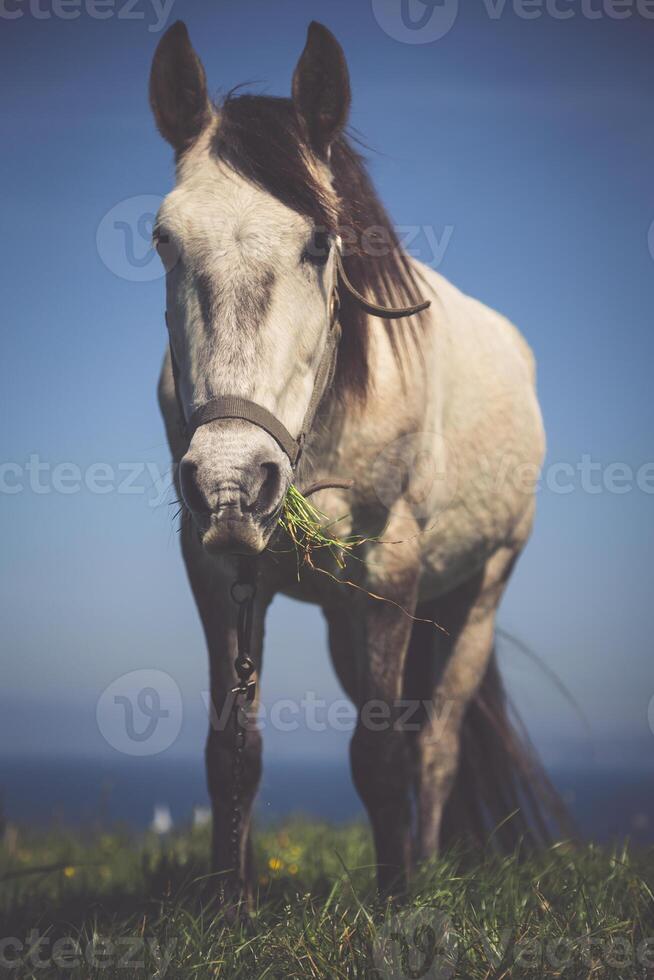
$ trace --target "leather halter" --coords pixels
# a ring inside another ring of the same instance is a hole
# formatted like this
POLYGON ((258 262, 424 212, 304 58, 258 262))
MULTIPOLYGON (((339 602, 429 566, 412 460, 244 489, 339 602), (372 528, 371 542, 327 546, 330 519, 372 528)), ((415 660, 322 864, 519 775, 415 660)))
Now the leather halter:
POLYGON ((338 289, 339 282, 368 314, 386 319, 398 319, 414 315, 428 308, 432 301, 426 300, 412 306, 398 308, 382 306, 368 301, 351 283, 344 270, 340 248, 340 239, 333 240, 334 260, 332 283, 328 296, 327 309, 328 330, 326 344, 318 367, 310 400, 298 436, 292 436, 282 422, 266 408, 240 396, 227 395, 211 399, 194 410, 186 422, 179 387, 179 370, 172 343, 167 312, 166 321, 169 332, 169 342, 174 384, 183 433, 190 439, 200 426, 219 419, 242 419, 262 428, 275 440, 286 454, 293 468, 297 466, 309 431, 322 398, 333 382, 341 332, 341 326, 338 318, 340 305, 338 289))

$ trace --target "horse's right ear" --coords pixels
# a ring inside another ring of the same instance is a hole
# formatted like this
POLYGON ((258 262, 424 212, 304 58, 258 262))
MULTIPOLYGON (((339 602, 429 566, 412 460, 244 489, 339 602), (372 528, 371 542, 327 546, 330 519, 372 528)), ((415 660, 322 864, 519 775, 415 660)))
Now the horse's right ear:
POLYGON ((292 82, 292 99, 296 113, 314 151, 321 157, 327 158, 331 142, 337 137, 347 121, 351 99, 348 69, 342 48, 330 31, 323 25, 314 21, 309 25, 306 44, 295 69, 292 82))
POLYGON ((206 76, 202 65, 191 44, 185 24, 178 20, 166 32, 160 41, 155 52, 151 68, 149 90, 150 102, 157 126, 162 136, 180 153, 191 145, 210 120, 212 112, 207 93, 206 76))

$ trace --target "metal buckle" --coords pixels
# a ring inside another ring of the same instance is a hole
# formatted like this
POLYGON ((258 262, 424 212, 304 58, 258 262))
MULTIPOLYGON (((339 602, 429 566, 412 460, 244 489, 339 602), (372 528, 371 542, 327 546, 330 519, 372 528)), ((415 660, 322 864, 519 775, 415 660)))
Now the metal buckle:
POLYGON ((239 696, 243 696, 245 703, 250 703, 254 701, 256 690, 256 680, 250 680, 250 681, 240 684, 231 689, 231 693, 235 696, 235 702, 237 702, 239 696))

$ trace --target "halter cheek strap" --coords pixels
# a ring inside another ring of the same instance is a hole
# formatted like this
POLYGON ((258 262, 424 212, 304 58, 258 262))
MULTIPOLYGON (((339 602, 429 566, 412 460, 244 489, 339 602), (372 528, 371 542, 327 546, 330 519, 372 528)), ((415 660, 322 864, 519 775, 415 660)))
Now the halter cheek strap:
POLYGON ((415 305, 404 307, 392 308, 376 304, 369 301, 356 289, 347 276, 344 268, 340 249, 336 246, 335 253, 335 259, 337 275, 349 294, 354 298, 365 311, 371 315, 387 319, 399 319, 414 315, 428 308, 431 304, 430 300, 423 301, 415 305))
POLYGON ((242 397, 229 395, 212 399, 197 408, 186 422, 180 393, 178 364, 174 352, 167 313, 166 318, 175 391, 183 431, 189 440, 200 426, 219 419, 240 419, 250 422, 267 432, 279 445, 286 454, 293 468, 298 464, 307 435, 310 430, 319 405, 326 391, 331 387, 335 372, 341 329, 339 318, 339 301, 338 286, 339 280, 345 288, 369 314, 387 319, 397 319, 413 315, 429 307, 429 300, 405 308, 390 308, 369 302, 351 283, 344 270, 338 240, 334 245, 334 268, 333 281, 329 294, 327 309, 328 328, 326 344, 318 367, 310 400, 298 436, 292 436, 286 427, 266 408, 242 397))

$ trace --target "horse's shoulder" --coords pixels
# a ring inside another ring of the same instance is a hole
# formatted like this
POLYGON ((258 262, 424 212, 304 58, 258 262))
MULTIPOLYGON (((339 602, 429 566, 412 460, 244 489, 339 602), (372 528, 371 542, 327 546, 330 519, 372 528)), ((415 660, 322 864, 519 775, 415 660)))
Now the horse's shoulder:
POLYGON ((436 270, 420 265, 420 276, 431 293, 434 322, 450 333, 452 341, 462 345, 469 345, 471 349, 481 353, 486 351, 509 358, 516 354, 527 368, 530 381, 535 382, 536 367, 534 354, 522 332, 509 318, 476 298, 465 293, 436 270))

